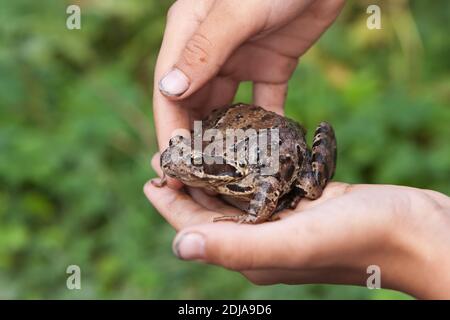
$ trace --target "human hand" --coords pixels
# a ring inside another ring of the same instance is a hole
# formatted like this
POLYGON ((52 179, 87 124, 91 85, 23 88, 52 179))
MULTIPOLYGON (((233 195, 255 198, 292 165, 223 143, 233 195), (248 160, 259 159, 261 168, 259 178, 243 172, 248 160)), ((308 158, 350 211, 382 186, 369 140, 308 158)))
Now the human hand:
MULTIPOLYGON (((285 210, 279 213, 281 220, 255 225, 246 225, 229 222, 210 223, 214 217, 239 213, 237 209, 228 206, 216 197, 212 197, 195 188, 186 188, 186 191, 154 187, 150 182, 145 185, 145 193, 154 206, 178 232, 173 247, 176 255, 185 260, 195 260, 222 266, 240 272, 255 284, 286 283, 290 284, 327 283, 365 285, 368 275, 365 271, 369 265, 378 265, 381 270, 382 287, 400 290, 421 298, 450 298, 450 256, 450 198, 434 191, 389 185, 355 185, 333 182, 328 184, 320 198, 313 201, 303 198, 295 210, 285 210)), ((154 169, 161 175, 156 156, 153 162, 154 169)))
MULTIPOLYGON (((253 103, 282 114, 288 81, 296 67, 298 58, 313 44, 335 19, 344 5, 344 0, 287 0, 283 1, 257 0, 238 1, 234 0, 178 0, 172 6, 168 14, 167 23, 163 41, 156 65, 153 104, 154 117, 160 150, 165 149, 171 136, 180 128, 188 129, 193 121, 204 117, 213 108, 231 103, 241 81, 253 81, 253 103)), ((172 187, 180 187, 181 183, 169 177, 168 184, 172 187)))

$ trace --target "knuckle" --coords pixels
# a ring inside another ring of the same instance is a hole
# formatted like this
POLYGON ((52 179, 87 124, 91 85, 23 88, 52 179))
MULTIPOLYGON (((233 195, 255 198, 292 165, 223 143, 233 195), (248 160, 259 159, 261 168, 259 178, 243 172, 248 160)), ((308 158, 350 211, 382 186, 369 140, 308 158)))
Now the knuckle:
POLYGON ((279 84, 287 82, 290 78, 292 74, 295 70, 298 62, 298 60, 290 57, 280 57, 274 61, 274 62, 270 67, 270 73, 271 81, 279 84))
POLYGON ((294 59, 289 57, 289 58, 282 59, 282 62, 280 67, 280 71, 281 71, 283 76, 288 78, 285 80, 287 81, 288 80, 294 71, 296 67, 298 62, 297 59, 294 59))
POLYGON ((213 0, 200 0, 202 1, 194 0, 176 0, 169 8, 167 13, 167 17, 184 17, 188 16, 193 18, 201 22, 207 15, 211 7, 214 3, 213 0))
POLYGON ((179 11, 180 5, 180 0, 174 2, 169 8, 166 15, 167 19, 169 20, 173 18, 177 15, 180 10, 179 11))
POLYGON ((173 4, 168 10, 166 16, 167 20, 171 20, 173 17, 175 13, 173 12, 176 11, 175 4, 173 4))
POLYGON ((208 63, 211 57, 211 53, 213 49, 213 43, 209 40, 207 36, 199 32, 196 32, 187 43, 182 56, 184 61, 188 65, 192 65, 200 63, 208 63))
POLYGON ((177 215, 183 211, 185 204, 187 196, 179 192, 175 192, 177 193, 172 193, 165 195, 164 201, 167 208, 168 212, 172 212, 175 215, 177 215))

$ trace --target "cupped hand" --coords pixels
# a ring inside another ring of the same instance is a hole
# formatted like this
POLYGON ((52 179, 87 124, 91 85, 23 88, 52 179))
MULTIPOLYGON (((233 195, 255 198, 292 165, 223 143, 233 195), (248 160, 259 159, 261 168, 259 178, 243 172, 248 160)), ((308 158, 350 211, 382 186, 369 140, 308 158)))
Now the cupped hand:
MULTIPOLYGON (((333 182, 328 184, 320 198, 314 201, 302 199, 296 209, 279 212, 280 220, 256 225, 248 225, 225 222, 212 223, 213 218, 226 214, 235 215, 238 210, 225 204, 219 198, 207 195, 199 189, 190 188, 175 190, 166 187, 158 188, 147 182, 144 190, 149 200, 162 215, 178 232, 173 245, 175 254, 183 260, 195 260, 222 266, 240 272, 254 283, 261 284, 287 283, 292 284, 317 283, 332 283, 365 285, 368 277, 367 268, 373 264, 381 268, 382 288, 391 288, 403 291, 419 297, 450 297, 450 278, 447 271, 450 266, 450 202, 449 197, 434 191, 391 185, 350 185, 345 183, 333 182)), ((153 163, 155 170, 161 175, 155 156, 153 163)))
MULTIPOLYGON (((154 116, 160 150, 165 149, 171 136, 179 129, 189 129, 193 120, 202 118, 214 108, 228 104, 232 102, 240 81, 253 81, 253 103, 282 114, 288 81, 296 67, 298 58, 312 45, 336 18, 344 4, 344 0, 286 0, 282 1, 262 0, 178 0, 172 5, 167 16, 167 23, 155 70, 153 106, 154 116)), ((169 186, 180 187, 181 183, 169 178, 169 186)))

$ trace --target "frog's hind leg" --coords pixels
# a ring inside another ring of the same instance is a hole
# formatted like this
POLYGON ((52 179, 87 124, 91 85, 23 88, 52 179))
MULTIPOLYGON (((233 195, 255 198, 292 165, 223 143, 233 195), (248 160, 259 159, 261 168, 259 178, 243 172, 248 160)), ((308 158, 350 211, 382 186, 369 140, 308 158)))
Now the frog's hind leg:
POLYGON ((300 201, 305 195, 305 194, 304 190, 294 185, 293 187, 292 185, 291 191, 280 198, 275 212, 278 212, 285 209, 295 209, 300 201))
POLYGON ((315 176, 315 178, 321 188, 324 188, 326 184, 334 175, 336 164, 337 150, 335 134, 331 125, 325 122, 321 122, 317 128, 314 137, 312 148, 312 170, 315 176))
POLYGON ((264 177, 262 176, 258 182, 256 186, 256 191, 251 200, 249 206, 248 215, 251 216, 255 220, 249 223, 261 223, 270 220, 276 209, 280 196, 279 186, 279 182, 276 178, 272 176, 268 176, 264 177))
POLYGON ((250 201, 248 210, 245 214, 233 216, 223 216, 214 219, 214 222, 221 221, 234 221, 239 223, 258 224, 270 220, 277 206, 278 200, 280 195, 278 189, 278 180, 273 177, 269 176, 267 177, 260 177, 260 179, 256 185, 256 191, 250 201))
POLYGON ((312 148, 311 163, 311 167, 308 169, 303 171, 304 173, 300 176, 297 187, 303 190, 306 198, 313 199, 317 199, 321 194, 327 183, 333 176, 335 171, 337 150, 336 145, 336 141, 334 131, 330 124, 323 122, 320 123, 315 132, 312 148))

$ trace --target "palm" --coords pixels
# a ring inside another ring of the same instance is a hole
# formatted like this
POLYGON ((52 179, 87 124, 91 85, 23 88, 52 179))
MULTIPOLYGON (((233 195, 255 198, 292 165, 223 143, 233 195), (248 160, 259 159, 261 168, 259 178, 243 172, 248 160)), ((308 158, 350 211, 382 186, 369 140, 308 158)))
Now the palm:
MULTIPOLYGON (((331 182, 325 189, 321 197, 316 200, 302 199, 294 210, 286 209, 276 214, 282 219, 267 223, 268 225, 284 224, 286 220, 303 215, 310 214, 313 219, 320 219, 324 218, 314 215, 309 212, 335 212, 334 216, 325 219, 329 220, 332 218, 334 224, 341 226, 345 229, 349 225, 348 221, 354 221, 364 218, 369 222, 371 215, 379 211, 388 212, 388 217, 394 206, 394 202, 389 200, 393 198, 398 202, 401 198, 391 191, 389 185, 383 188, 363 185, 353 186, 343 183, 331 182), (379 205, 381 202, 386 208, 381 209, 379 205), (339 207, 339 212, 335 209, 339 207)), ((212 223, 213 219, 224 215, 229 215, 244 214, 240 210, 225 203, 219 197, 207 194, 201 189, 197 188, 187 187, 186 192, 171 190, 167 190, 170 193, 176 194, 178 203, 177 208, 183 209, 183 219, 176 215, 172 214, 165 216, 174 228, 178 230, 195 225, 205 223, 212 223)), ((173 213, 173 208, 165 209, 166 212, 173 213)), ((241 226, 238 224, 232 223, 237 229, 241 226)), ((380 219, 379 213, 376 220, 380 219)))

